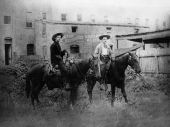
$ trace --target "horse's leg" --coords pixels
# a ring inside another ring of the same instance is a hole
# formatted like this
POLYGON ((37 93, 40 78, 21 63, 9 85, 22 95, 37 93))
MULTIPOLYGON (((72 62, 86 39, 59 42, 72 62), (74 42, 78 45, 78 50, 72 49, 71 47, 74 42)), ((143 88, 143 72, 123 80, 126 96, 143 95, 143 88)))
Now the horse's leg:
POLYGON ((80 82, 75 83, 74 81, 72 84, 69 85, 73 87, 71 87, 70 98, 70 105, 73 110, 73 106, 74 106, 77 99, 78 91, 78 84, 80 84, 80 82))
POLYGON ((125 100, 126 103, 128 103, 127 96, 125 89, 125 87, 124 82, 122 88, 121 86, 121 91, 125 100))
POLYGON ((111 100, 111 106, 113 107, 114 106, 115 96, 115 88, 114 84, 111 84, 111 91, 112 95, 111 100))
POLYGON ((36 85, 35 80, 31 79, 33 80, 30 80, 31 86, 31 102, 33 106, 34 110, 35 108, 34 102, 35 96, 35 83, 36 85))
POLYGON ((43 82, 41 82, 37 87, 35 91, 36 91, 35 96, 35 98, 38 104, 40 104, 40 102, 38 96, 45 83, 43 82))
POLYGON ((70 84, 72 87, 70 91, 70 97, 69 104, 71 109, 73 109, 74 102, 74 98, 75 94, 74 96, 75 92, 75 89, 73 85, 75 84, 70 84))
POLYGON ((75 88, 72 88, 70 92, 70 108, 73 109, 73 105, 75 104, 75 88))
POLYGON ((27 76, 26 74, 26 88, 25 89, 27 98, 29 98, 29 96, 31 88, 31 81, 28 74, 27 76))
POLYGON ((87 81, 87 90, 89 98, 90 103, 92 103, 92 93, 94 86, 96 82, 97 81, 92 80, 88 80, 90 81, 87 81))
POLYGON ((34 102, 35 96, 33 88, 31 91, 31 101, 34 109, 35 109, 35 105, 34 102))

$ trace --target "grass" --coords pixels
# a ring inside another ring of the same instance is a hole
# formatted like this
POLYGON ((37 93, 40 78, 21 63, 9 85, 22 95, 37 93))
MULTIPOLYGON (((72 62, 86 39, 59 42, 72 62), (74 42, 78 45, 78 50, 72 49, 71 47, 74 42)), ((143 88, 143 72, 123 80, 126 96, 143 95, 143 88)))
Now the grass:
POLYGON ((9 93, 4 90, 4 85, 10 84, 5 81, 11 81, 12 77, 1 75, 1 84, 0 95, 0 104, 1 108, 0 115, 0 127, 51 127, 114 127, 112 126, 119 127, 167 127, 170 123, 170 112, 169 83, 169 79, 149 77, 145 77, 147 84, 143 84, 143 83, 140 79, 128 80, 126 83, 126 89, 128 98, 131 103, 130 105, 126 104, 119 89, 116 90, 116 99, 115 106, 111 108, 110 101, 106 96, 104 91, 100 91, 96 85, 94 89, 93 96, 93 104, 89 104, 86 88, 85 84, 80 86, 79 90, 78 101, 73 110, 69 110, 67 103, 69 94, 70 93, 56 90, 52 91, 48 91, 45 87, 40 95, 40 99, 42 103, 40 106, 37 106, 36 110, 33 110, 30 101, 25 98, 23 91, 19 92, 12 91, 9 93))

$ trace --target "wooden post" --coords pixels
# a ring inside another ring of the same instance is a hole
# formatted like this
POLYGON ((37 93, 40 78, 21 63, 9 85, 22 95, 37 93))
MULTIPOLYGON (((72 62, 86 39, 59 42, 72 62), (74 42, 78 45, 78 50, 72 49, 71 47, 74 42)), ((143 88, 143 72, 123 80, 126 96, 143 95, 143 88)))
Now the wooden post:
POLYGON ((118 38, 117 40, 117 50, 118 48, 118 38))
POLYGON ((155 56, 156 64, 156 74, 159 74, 159 65, 158 54, 158 50, 155 56))
POLYGON ((145 44, 143 40, 143 38, 141 39, 143 46, 143 50, 145 50, 145 44))
POLYGON ((156 74, 159 74, 159 65, 158 56, 156 54, 155 58, 156 62, 156 68, 157 66, 156 70, 156 74))

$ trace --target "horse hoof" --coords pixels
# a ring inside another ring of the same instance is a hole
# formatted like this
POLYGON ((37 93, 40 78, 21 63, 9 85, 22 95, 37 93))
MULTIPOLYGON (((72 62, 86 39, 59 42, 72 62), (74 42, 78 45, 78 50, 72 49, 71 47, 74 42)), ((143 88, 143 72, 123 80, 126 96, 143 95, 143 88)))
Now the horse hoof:
POLYGON ((92 100, 88 101, 91 103, 89 104, 93 104, 93 101, 92 100))

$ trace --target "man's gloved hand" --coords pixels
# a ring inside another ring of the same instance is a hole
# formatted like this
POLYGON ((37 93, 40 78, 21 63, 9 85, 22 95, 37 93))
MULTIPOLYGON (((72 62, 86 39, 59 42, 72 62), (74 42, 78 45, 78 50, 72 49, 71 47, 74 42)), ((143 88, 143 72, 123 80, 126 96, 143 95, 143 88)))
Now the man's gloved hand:
POLYGON ((62 60, 62 57, 58 55, 56 55, 56 59, 61 60, 62 60))
POLYGON ((111 60, 114 61, 115 61, 116 57, 113 57, 112 55, 111 60))

